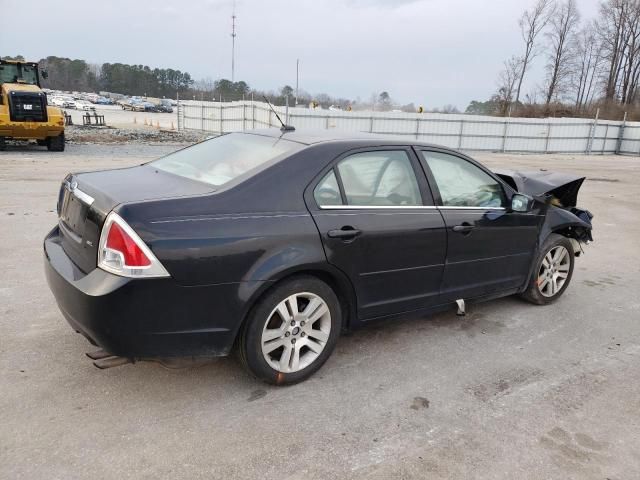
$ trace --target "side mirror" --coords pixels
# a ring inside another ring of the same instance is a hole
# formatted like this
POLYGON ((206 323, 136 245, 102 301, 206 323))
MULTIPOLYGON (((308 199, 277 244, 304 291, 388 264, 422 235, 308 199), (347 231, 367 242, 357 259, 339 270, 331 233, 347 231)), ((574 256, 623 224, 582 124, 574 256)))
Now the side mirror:
POLYGON ((532 209, 534 201, 533 198, 523 194, 516 193, 512 196, 511 203, 511 210, 515 212, 528 212, 532 209))

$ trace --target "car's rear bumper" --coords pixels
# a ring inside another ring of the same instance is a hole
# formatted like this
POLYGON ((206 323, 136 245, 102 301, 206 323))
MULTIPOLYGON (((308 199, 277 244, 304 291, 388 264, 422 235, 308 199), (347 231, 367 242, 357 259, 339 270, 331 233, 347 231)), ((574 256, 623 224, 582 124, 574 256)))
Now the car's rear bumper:
POLYGON ((97 268, 87 274, 83 273, 65 253, 59 239, 59 230, 56 226, 44 240, 45 269, 47 281, 61 311, 71 326, 85 337, 111 354, 131 358, 141 358, 175 356, 226 356, 231 348, 242 317, 238 293, 238 284, 228 284, 192 287, 179 286, 172 278, 152 279, 131 279, 117 276, 97 268))

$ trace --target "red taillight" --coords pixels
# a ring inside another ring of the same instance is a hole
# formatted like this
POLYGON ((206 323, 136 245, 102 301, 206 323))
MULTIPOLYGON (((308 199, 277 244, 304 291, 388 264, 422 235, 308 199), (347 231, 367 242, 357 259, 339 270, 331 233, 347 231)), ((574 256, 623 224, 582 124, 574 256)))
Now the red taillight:
POLYGON ((136 243, 116 222, 111 223, 106 242, 106 247, 110 249, 121 253, 124 258, 124 262, 127 267, 147 267, 151 265, 151 261, 147 258, 141 248, 136 243))
POLYGON ((112 211, 105 220, 99 241, 97 266, 106 271, 121 276, 133 278, 149 278, 168 277, 169 274, 151 250, 134 230, 127 223, 124 219, 112 211))

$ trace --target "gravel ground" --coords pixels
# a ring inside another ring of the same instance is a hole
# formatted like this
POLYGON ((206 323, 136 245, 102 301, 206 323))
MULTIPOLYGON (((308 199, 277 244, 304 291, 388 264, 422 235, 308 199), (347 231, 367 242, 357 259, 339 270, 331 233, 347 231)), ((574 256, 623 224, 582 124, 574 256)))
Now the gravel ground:
POLYGON ((471 307, 467 317, 457 318, 453 312, 377 325, 343 336, 328 363, 311 380, 289 388, 270 387, 251 379, 232 357, 181 370, 168 370, 151 362, 98 371, 83 354, 93 348, 64 322, 46 285, 42 269, 41 240, 56 221, 54 210, 60 180, 66 172, 136 164, 175 149, 179 145, 70 145, 64 154, 33 148, 0 153, 0 377, 0 479, 161 478, 362 479, 417 478, 442 479, 640 479, 640 259, 640 161, 637 157, 477 155, 490 166, 544 168, 582 173, 589 178, 582 189, 580 204, 594 212, 596 241, 578 261, 573 281, 566 294, 552 306, 538 308, 511 297, 471 307))

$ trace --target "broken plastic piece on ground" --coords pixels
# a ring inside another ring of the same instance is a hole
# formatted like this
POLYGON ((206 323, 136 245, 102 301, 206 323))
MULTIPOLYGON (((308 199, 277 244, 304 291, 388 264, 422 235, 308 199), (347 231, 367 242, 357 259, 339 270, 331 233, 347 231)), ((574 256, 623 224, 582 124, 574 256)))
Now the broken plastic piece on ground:
POLYGON ((458 299, 457 298, 456 303, 458 307, 458 310, 456 314, 459 316, 466 316, 465 303, 464 299, 458 299))

